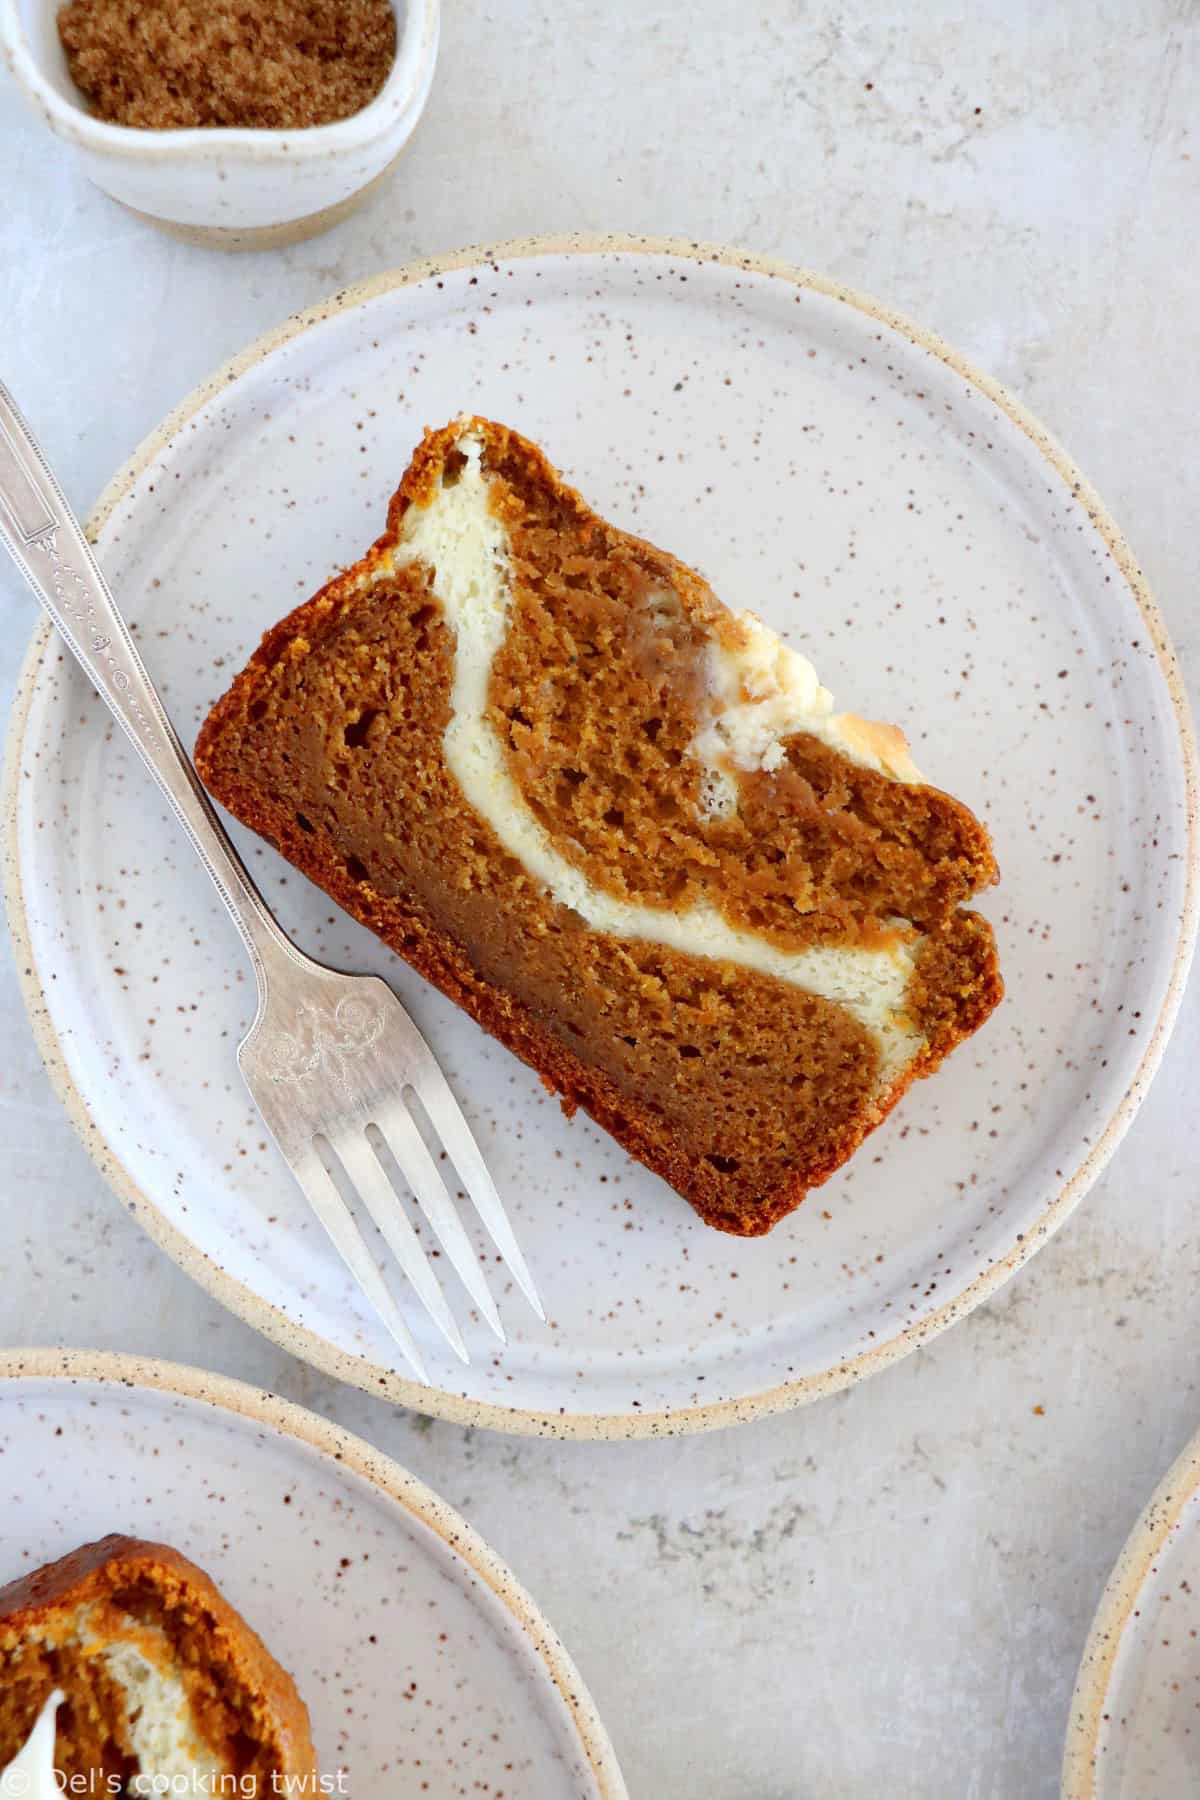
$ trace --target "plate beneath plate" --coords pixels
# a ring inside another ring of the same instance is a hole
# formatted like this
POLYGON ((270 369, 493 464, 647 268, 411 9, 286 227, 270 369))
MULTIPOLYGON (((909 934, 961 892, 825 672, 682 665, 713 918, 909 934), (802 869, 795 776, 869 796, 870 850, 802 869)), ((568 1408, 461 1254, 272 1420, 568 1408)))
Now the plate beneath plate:
POLYGON ((408 1383, 249 1108, 233 1056, 253 1013, 253 983, 232 927, 154 791, 74 666, 43 631, 26 666, 9 748, 10 908, 42 1049, 86 1142, 138 1218, 194 1276, 259 1328, 324 1369, 435 1412, 510 1429, 607 1435, 700 1428, 814 1397, 881 1366, 975 1306, 1061 1222, 1110 1154, 1154 1071, 1172 1021, 1195 930, 1188 792, 1195 775, 1186 707, 1158 618, 1115 528, 1071 465, 1015 403, 914 327, 813 277, 723 252, 606 241, 516 246, 398 273, 346 292, 254 346, 168 420, 113 483, 93 522, 100 556, 186 743, 267 626, 361 552, 383 526, 387 500, 424 425, 479 410, 529 433, 602 512, 696 564, 731 605, 752 607, 812 657, 841 706, 907 726, 919 765, 991 824, 1004 882, 983 904, 996 925, 1010 998, 934 1080, 919 1084, 853 1162, 765 1240, 742 1242, 707 1231, 675 1196, 581 1117, 568 1124, 538 1081, 255 839, 235 831, 270 904, 306 949, 339 966, 385 973, 429 1036, 477 1129, 551 1313, 543 1330, 509 1294, 503 1354, 476 1323, 466 1372, 425 1333, 435 1390, 408 1383))
POLYGON ((169 1543, 203 1567, 293 1676, 310 1712, 322 1775, 359 1800, 385 1800, 427 1788, 432 1800, 473 1792, 514 1792, 533 1800, 624 1800, 626 1789, 590 1697, 553 1631, 511 1574, 463 1519, 399 1466, 363 1442, 304 1409, 223 1377, 128 1357, 44 1350, 0 1354, 0 1409, 6 1476, 0 1500, 1 1581, 8 1581, 112 1531, 169 1543))

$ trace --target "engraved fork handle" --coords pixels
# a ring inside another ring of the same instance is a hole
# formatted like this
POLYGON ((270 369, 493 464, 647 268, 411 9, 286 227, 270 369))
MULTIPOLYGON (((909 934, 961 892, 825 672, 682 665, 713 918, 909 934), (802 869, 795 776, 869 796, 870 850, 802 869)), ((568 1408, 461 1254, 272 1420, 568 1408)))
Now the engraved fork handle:
POLYGON ((258 984, 260 1009, 265 1000, 267 968, 284 952, 293 963, 299 955, 269 913, 219 821, 147 673, 80 526, 25 421, 4 385, 0 382, 0 539, 137 751, 182 824, 240 932, 252 962, 258 984))

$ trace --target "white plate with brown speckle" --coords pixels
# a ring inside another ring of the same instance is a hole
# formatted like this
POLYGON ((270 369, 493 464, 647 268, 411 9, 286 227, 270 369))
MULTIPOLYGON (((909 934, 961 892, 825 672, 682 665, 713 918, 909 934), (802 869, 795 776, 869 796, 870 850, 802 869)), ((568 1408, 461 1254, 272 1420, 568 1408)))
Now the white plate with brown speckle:
POLYGON ((14 712, 7 773, 9 902, 35 1028, 64 1100, 117 1193, 179 1262, 247 1320, 323 1369, 429 1411, 512 1430, 607 1435, 699 1429, 800 1402, 880 1368, 973 1308, 1044 1241, 1094 1179, 1134 1114, 1170 1031, 1195 933, 1195 756, 1184 697, 1160 621, 1122 538, 1079 473, 1018 405, 939 342, 876 305, 808 275, 729 252, 606 240, 528 243, 399 272, 343 293, 259 342, 183 404, 114 480, 91 520, 100 555, 186 742, 266 627, 372 541, 421 427, 476 409, 532 435, 600 511, 698 565, 729 603, 752 607, 812 657, 842 706, 905 725, 927 778, 950 788, 991 824, 1004 882, 984 904, 996 925, 1009 999, 933 1080, 918 1084, 855 1160, 762 1241, 721 1237, 581 1116, 568 1123, 535 1078, 248 833, 234 831, 268 900, 303 946, 336 965, 386 974, 429 1037, 472 1118, 550 1308, 544 1329, 507 1296, 504 1352, 472 1321, 467 1371, 413 1318, 437 1385, 422 1391, 397 1371, 387 1342, 265 1138, 241 1087, 233 1050, 253 1015, 254 983, 217 898, 100 704, 47 629, 36 635, 14 712))
POLYGON ((1072 1700, 1062 1780, 1062 1800, 1176 1800, 1200 1792, 1200 1439, 1197 1435, 1173 1464, 1135 1525, 1106 1586, 1088 1637, 1072 1700))
POLYGON ((593 1703, 562 1644, 513 1575, 461 1517, 406 1471, 362 1441, 304 1409, 235 1381, 176 1365, 82 1352, 35 1350, 0 1354, 0 1439, 5 1475, 0 1506, 0 1582, 7 1582, 111 1531, 168 1543, 203 1567, 293 1677, 310 1713, 321 1774, 357 1800, 390 1800, 417 1793, 438 1800, 480 1794, 524 1800, 624 1800, 626 1789, 593 1703))

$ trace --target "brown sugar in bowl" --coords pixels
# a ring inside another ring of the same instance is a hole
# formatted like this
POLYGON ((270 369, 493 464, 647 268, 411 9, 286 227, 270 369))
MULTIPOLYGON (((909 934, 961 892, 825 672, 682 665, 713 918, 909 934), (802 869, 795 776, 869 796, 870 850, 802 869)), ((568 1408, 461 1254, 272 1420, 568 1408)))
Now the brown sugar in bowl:
POLYGON ((398 19, 391 0, 142 0, 132 16, 127 0, 64 0, 56 20, 71 76, 95 116, 117 124, 152 130, 191 128, 305 129, 350 118, 377 97, 395 60, 398 19))
POLYGON ((441 0, 392 0, 396 16, 396 56, 377 96, 350 116, 307 127, 203 126, 145 129, 96 117, 72 80, 56 23, 62 0, 0 0, 0 54, 52 132, 70 145, 83 172, 114 199, 162 228, 192 241, 229 249, 270 247, 314 235, 356 208, 388 173, 412 135, 429 95, 437 54, 441 0))

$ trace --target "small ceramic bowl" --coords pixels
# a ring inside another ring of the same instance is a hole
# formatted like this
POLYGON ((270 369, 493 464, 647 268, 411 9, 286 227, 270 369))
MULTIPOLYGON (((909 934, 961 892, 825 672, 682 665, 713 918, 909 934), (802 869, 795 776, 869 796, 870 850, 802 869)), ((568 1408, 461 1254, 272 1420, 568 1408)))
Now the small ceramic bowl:
POLYGON ((110 124, 92 116, 71 80, 57 34, 56 16, 61 0, 0 0, 0 50, 17 80, 53 132, 71 146, 84 173, 109 195, 158 226, 193 241, 229 248, 256 248, 297 241, 333 224, 360 203, 389 170, 411 136, 428 98, 437 54, 440 0, 395 0, 398 39, 395 62, 379 95, 357 114, 328 125, 288 131, 225 128, 152 131, 110 124))

